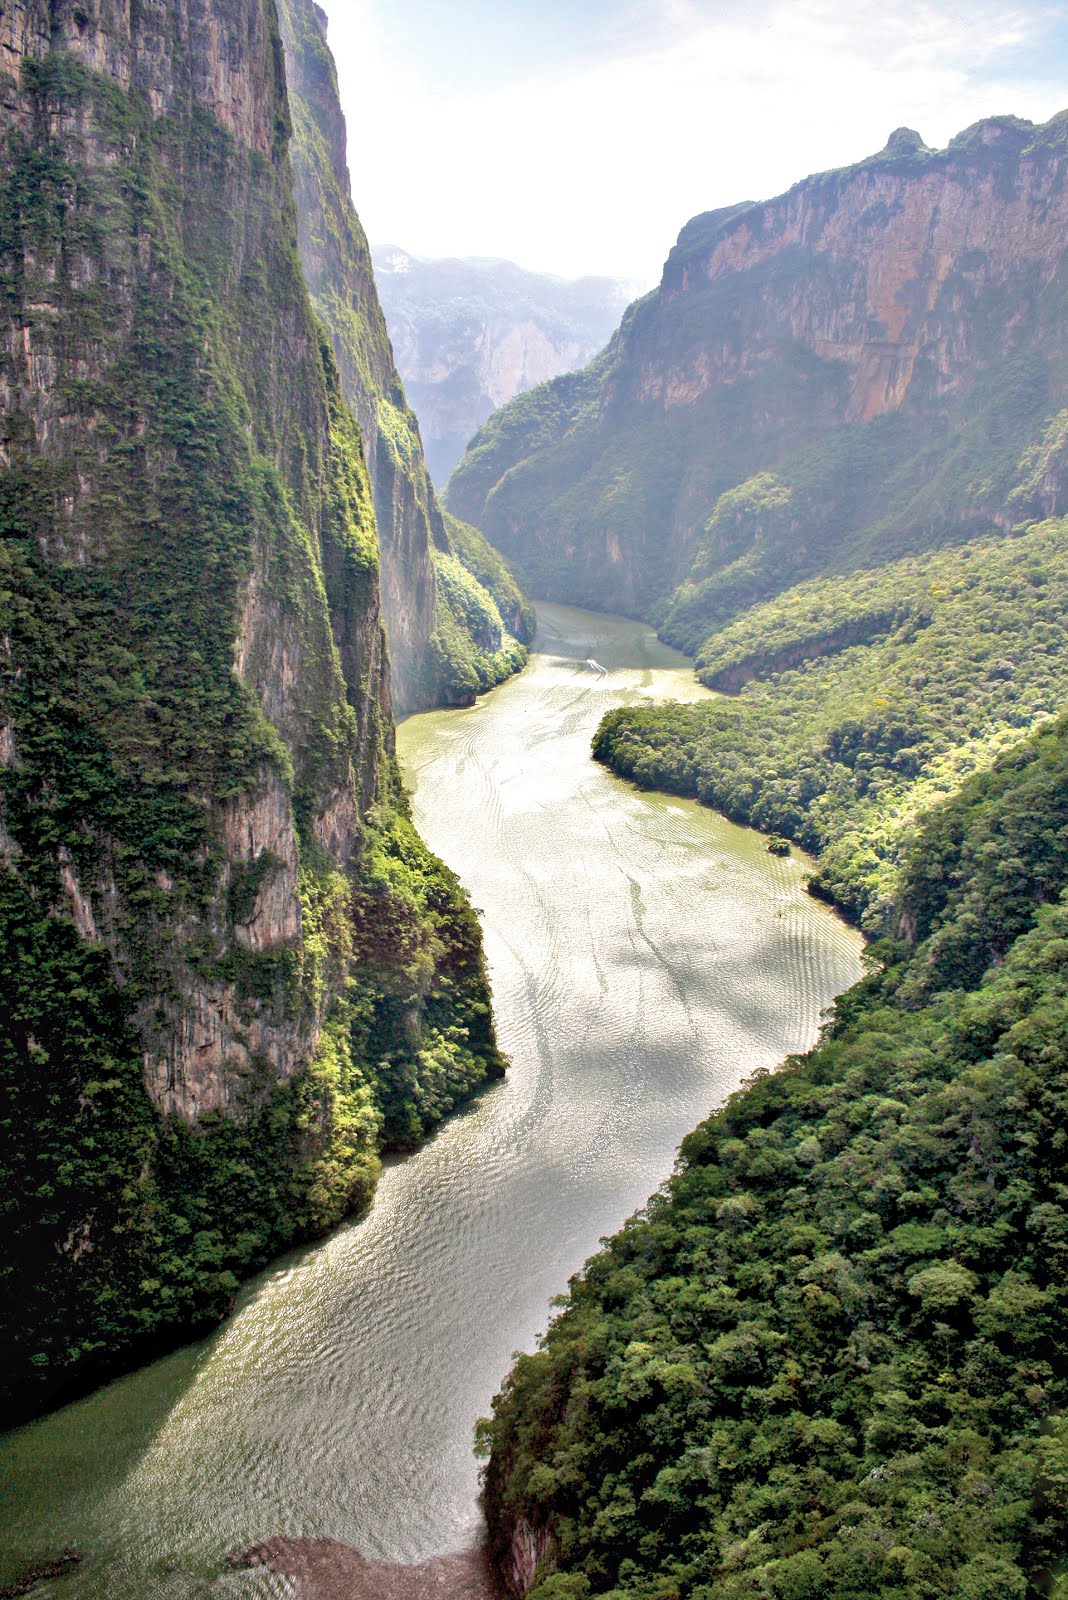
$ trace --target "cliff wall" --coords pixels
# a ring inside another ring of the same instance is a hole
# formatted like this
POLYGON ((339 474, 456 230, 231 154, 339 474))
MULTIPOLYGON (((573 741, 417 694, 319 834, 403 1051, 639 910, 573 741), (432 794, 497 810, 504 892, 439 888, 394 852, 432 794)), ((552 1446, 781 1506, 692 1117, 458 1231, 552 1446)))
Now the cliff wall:
POLYGON ((738 608, 806 574, 859 564, 1059 511, 1068 492, 1063 415, 1068 392, 1065 334, 1068 115, 1039 128, 1011 117, 989 118, 934 152, 907 130, 897 130, 884 151, 855 167, 805 180, 779 199, 706 214, 684 227, 657 290, 629 310, 609 350, 581 375, 549 384, 505 408, 479 433, 450 485, 449 507, 483 528, 527 572, 535 592, 654 615, 670 637, 691 650, 738 608))
MULTIPOLYGON (((404 396, 378 295, 367 240, 353 204, 347 158, 347 138, 333 58, 326 39, 326 15, 310 0, 280 0, 279 13, 285 45, 294 130, 292 149, 298 209, 301 259, 315 311, 330 334, 344 393, 359 423, 373 490, 380 540, 383 614, 388 635, 395 701, 399 710, 415 710, 472 697, 463 687, 488 659, 483 643, 469 635, 462 610, 450 604, 451 586, 437 579, 442 556, 455 555, 425 462, 418 424, 404 396)), ((510 648, 502 633, 490 652, 496 667, 482 671, 487 688, 513 671, 526 659, 515 640, 510 648)))
POLYGON ((3 1370, 24 1408, 45 1402, 151 1339, 171 1337, 223 1311, 238 1277, 292 1239, 320 1231, 370 1195, 381 1143, 408 1144, 501 1067, 492 1032, 476 922, 455 882, 413 835, 396 775, 374 512, 358 429, 342 397, 335 358, 310 309, 297 249, 284 62, 271 0, 177 0, 133 9, 92 0, 20 0, 0 17, 0 912, 5 1010, 0 1025, 3 1204, 3 1370))

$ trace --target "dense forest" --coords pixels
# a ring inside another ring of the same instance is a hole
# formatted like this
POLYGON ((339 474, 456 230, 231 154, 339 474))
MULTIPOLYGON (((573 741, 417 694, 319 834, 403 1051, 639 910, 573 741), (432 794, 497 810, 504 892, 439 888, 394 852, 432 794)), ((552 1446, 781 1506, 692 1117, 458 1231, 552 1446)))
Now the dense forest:
POLYGON ((481 1433, 489 1459, 484 1494, 496 1556, 517 1590, 544 1600, 743 1600, 862 1600, 1013 1600, 1068 1593, 1068 1349, 1065 1296, 1068 1238, 1064 1159, 1068 1010, 1068 722, 1063 718, 971 780, 924 824, 907 855, 896 920, 914 935, 873 945, 870 977, 841 1000, 818 1048, 749 1084, 685 1141, 677 1174, 576 1279, 539 1352, 520 1358, 481 1433))
POLYGON ((898 869, 917 817, 1068 699, 1068 643, 1061 620, 1068 605, 1068 524, 1054 519, 1016 532, 893 563, 850 577, 815 580, 750 609, 707 641, 697 659, 698 674, 709 686, 737 691, 694 705, 620 709, 607 716, 595 740, 596 756, 639 784, 695 796, 741 822, 797 840, 820 857, 813 886, 878 934, 893 916, 898 869))

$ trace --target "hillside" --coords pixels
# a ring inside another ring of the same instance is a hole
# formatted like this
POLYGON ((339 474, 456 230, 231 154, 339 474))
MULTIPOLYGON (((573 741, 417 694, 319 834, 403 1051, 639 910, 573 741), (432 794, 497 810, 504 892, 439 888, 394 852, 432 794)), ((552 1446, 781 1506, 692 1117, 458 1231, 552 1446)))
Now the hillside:
POLYGON ((854 571, 1064 510, 1068 481, 1064 440, 1068 401, 1068 119, 1067 113, 1040 127, 1008 116, 980 122, 937 151, 900 129, 881 153, 853 167, 806 179, 781 197, 699 216, 682 230, 658 289, 631 307, 606 351, 582 372, 543 385, 502 408, 476 436, 449 487, 450 509, 481 527, 523 571, 533 593, 650 617, 668 640, 692 652, 736 613, 810 576, 854 571))
POLYGON ((347 137, 334 62, 326 38, 326 16, 313 0, 278 0, 293 128, 291 147, 298 212, 301 262, 314 310, 329 333, 345 397, 359 425, 372 486, 381 552, 382 608, 389 644, 394 701, 400 711, 470 701, 473 685, 488 689, 522 666, 531 631, 516 638, 498 612, 497 597, 483 590, 462 553, 478 538, 472 530, 458 545, 451 539, 428 474, 419 427, 397 372, 365 234, 353 205, 347 159, 347 137))
POLYGON ((563 279, 524 270, 513 263, 494 259, 426 259, 389 245, 374 248, 376 277, 399 368, 409 400, 419 418, 429 470, 438 486, 444 486, 473 435, 490 415, 514 396, 561 374, 582 367, 606 345, 633 293, 631 285, 608 278, 563 279))
POLYGON ((414 835, 397 773, 380 602, 378 535, 360 438, 300 273, 281 42, 270 0, 224 0, 130 9, 20 0, 0 13, 0 380, 5 425, 0 456, 0 1046, 0 1360, 6 1421, 224 1315, 239 1278, 294 1241, 320 1234, 371 1196, 383 1147, 407 1147, 500 1072, 476 918, 455 880, 414 835))
POLYGON ((630 308, 611 344, 588 369, 523 395, 486 423, 453 478, 449 500, 518 563, 533 592, 644 615, 691 655, 713 701, 617 709, 598 728, 594 756, 637 784, 690 796, 818 855, 812 890, 839 905, 873 936, 870 978, 840 1000, 817 1049, 744 1088, 684 1142, 677 1174, 573 1281, 537 1354, 519 1357, 480 1432, 493 1556, 512 1593, 538 1600, 862 1600, 1035 1600, 1068 1592, 1063 1296, 1068 908, 1068 663, 1063 622, 1068 596, 1066 349, 1068 116, 1041 127, 994 117, 933 152, 903 129, 868 163, 804 181, 780 199, 700 217, 683 230, 658 291, 630 308))
POLYGON ((901 865, 919 815, 1068 702, 1068 642, 1062 622, 1068 602, 1068 522, 1053 518, 1010 538, 994 536, 840 578, 812 580, 742 614, 707 642, 697 662, 699 677, 726 695, 708 703, 617 710, 604 720, 594 743, 597 757, 640 785, 693 795, 739 821, 795 839, 820 857, 813 886, 877 935, 886 931, 896 903, 901 865))
POLYGON ((838 1003, 836 1020, 817 1049, 743 1089, 685 1141, 677 1174, 577 1277, 538 1354, 520 1358, 481 1433, 490 1454, 484 1493, 496 1558, 514 1593, 542 1600, 737 1600, 758 1595, 783 1600, 1022 1600, 1065 1593, 1068 1538, 1065 1293, 1068 1241, 1064 1153, 1068 924, 1068 727, 1064 719, 972 781, 923 828, 910 854, 897 919, 916 940, 881 944, 872 976, 838 1003))

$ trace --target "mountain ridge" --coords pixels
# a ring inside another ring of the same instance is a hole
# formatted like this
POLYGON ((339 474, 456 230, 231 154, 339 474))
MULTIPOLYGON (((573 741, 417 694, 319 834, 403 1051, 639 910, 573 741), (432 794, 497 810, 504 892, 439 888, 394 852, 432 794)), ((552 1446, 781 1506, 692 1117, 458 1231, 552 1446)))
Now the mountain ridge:
POLYGON ((816 573, 864 565, 1061 510, 1068 485, 1063 439, 1068 367, 1065 341, 1068 115, 1037 126, 1004 116, 976 123, 937 152, 899 130, 884 150, 854 166, 805 179, 776 199, 730 207, 695 218, 681 231, 658 288, 630 308, 608 347, 584 372, 544 385, 501 410, 477 435, 449 485, 449 508, 479 525, 526 574, 535 592, 650 617, 669 640, 695 653, 709 633, 744 606, 816 573))

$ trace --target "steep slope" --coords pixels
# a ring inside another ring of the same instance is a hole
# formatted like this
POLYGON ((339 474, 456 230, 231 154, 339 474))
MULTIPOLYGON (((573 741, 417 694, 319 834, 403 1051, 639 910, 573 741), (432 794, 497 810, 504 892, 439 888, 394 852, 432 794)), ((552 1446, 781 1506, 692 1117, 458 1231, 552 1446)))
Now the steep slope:
MULTIPOLYGON (((466 563, 450 540, 426 466, 417 422, 405 399, 379 300, 366 238, 353 205, 347 161, 347 139, 333 59, 326 38, 326 16, 311 0, 279 0, 294 130, 292 146, 302 264, 315 311, 330 334, 344 393, 359 423, 372 484, 381 545, 383 613, 389 642, 395 703, 401 711, 466 700, 475 678, 488 688, 522 666, 528 634, 510 643, 502 635, 488 651, 485 629, 470 633, 467 609, 457 601, 457 582, 453 565, 466 563)), ((479 602, 491 610, 493 601, 482 595, 479 602)))
POLYGON ((322 1231, 371 1194, 382 1143, 409 1144, 502 1067, 493 1034, 476 920, 451 875, 427 853, 409 825, 395 767, 373 507, 357 429, 342 399, 334 357, 311 312, 298 260, 282 50, 271 0, 186 0, 132 11, 109 0, 19 0, 0 13, 0 536, 0 1217, 0 1341, 5 1417, 53 1401, 72 1386, 224 1312, 238 1278, 290 1241, 322 1231))
POLYGON ((543 1600, 743 1600, 760 1595, 780 1600, 1026 1600, 1063 1595, 1068 1581, 1068 1339, 1065 1332, 1068 1213, 1063 1125, 1068 1097, 1068 724, 1064 720, 969 783, 922 831, 911 857, 897 920, 912 927, 917 943, 880 946, 884 968, 839 1001, 836 1022, 817 1050, 750 1084, 684 1142, 679 1172, 577 1277, 538 1354, 520 1358, 482 1432, 490 1453, 484 1495, 496 1555, 513 1593, 543 1600))
POLYGON ((1040 128, 1007 116, 977 124, 937 152, 901 129, 880 154, 852 168, 807 179, 781 198, 700 216, 683 228, 658 290, 631 308, 607 351, 583 372, 543 386, 502 409, 476 437, 450 485, 449 507, 480 526, 524 570, 534 592, 652 616, 668 639, 692 651, 732 614, 808 575, 855 568, 1062 510, 1068 490, 1065 420, 1068 401, 1068 119, 1067 113, 1040 128))
POLYGON ((558 375, 584 366, 608 341, 634 292, 633 286, 610 278, 563 279, 524 270, 511 262, 495 259, 426 259, 394 247, 374 247, 377 283, 404 387, 420 420, 428 466, 436 483, 443 486, 481 423, 511 398, 558 375))

